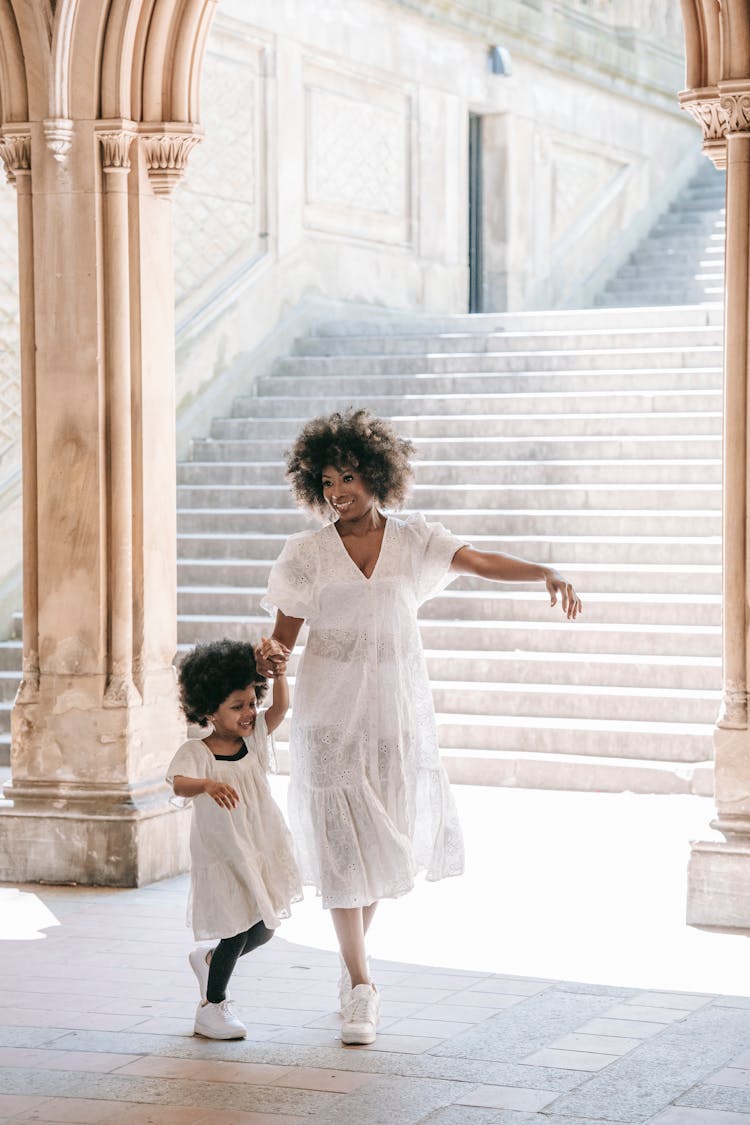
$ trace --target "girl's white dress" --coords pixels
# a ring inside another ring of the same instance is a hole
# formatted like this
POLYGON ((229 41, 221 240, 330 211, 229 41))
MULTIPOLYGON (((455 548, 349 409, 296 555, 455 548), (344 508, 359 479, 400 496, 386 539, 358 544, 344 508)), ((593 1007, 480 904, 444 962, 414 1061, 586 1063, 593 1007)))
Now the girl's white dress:
POLYGON ((292 840, 282 814, 271 793, 265 773, 269 767, 268 733, 264 714, 260 712, 251 735, 244 739, 248 754, 238 760, 217 759, 201 739, 190 739, 181 746, 168 766, 167 781, 171 784, 176 774, 196 778, 211 778, 233 785, 240 797, 238 806, 231 811, 216 804, 207 793, 183 801, 193 804, 190 840, 191 876, 188 915, 196 940, 231 937, 262 921, 271 930, 290 914, 290 904, 302 898, 299 874, 294 860, 292 840))
POLYGON ((310 630, 296 677, 290 738, 290 821, 303 882, 317 887, 325 907, 356 907, 409 891, 419 870, 432 881, 463 872, 463 842, 451 790, 440 762, 435 715, 417 621, 418 605, 442 590, 455 575, 449 568, 454 554, 465 544, 438 524, 428 524, 422 516, 387 519, 380 555, 371 577, 366 578, 350 557, 334 525, 290 536, 272 570, 262 606, 268 611, 306 619, 310 630))

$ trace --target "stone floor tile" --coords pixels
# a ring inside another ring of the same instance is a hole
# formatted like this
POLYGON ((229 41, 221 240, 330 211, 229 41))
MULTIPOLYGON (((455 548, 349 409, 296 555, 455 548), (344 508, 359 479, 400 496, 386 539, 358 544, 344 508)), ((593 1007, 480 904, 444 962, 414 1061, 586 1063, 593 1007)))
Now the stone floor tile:
POLYGON ((531 1111, 543 1109, 559 1097, 559 1092, 526 1088, 489 1085, 482 1085, 474 1088, 457 1100, 458 1105, 531 1111))
POLYGON ((728 1062, 728 1065, 744 1069, 750 1069, 750 1050, 746 1050, 728 1062))
POLYGON ((6 1094, 0 1093, 0 1119, 4 1119, 16 1114, 31 1112, 38 1105, 45 1100, 39 1096, 27 1095, 6 1094))
POLYGON ((523 994, 503 994, 496 992, 483 992, 471 990, 466 995, 461 997, 461 1003, 468 1004, 472 1006, 485 1007, 498 1011, 523 1003, 528 997, 523 994))
POLYGON ((222 1061, 215 1058, 209 1060, 193 1059, 178 1059, 152 1056, 138 1059, 123 1066, 116 1072, 120 1075, 213 1082, 242 1083, 266 1085, 283 1076, 287 1068, 280 1066, 271 1066, 264 1064, 222 1061))
POLYGON ((526 996, 535 996, 552 986, 555 982, 499 976, 489 976, 471 986, 469 992, 495 992, 503 994, 526 996))
POLYGON ((135 1061, 136 1055, 46 1049, 48 1050, 5 1047, 0 1049, 0 1067, 91 1072, 110 1072, 118 1069, 124 1065, 135 1061))
POLYGON ((282 1075, 269 1083, 269 1085, 330 1092, 335 1093, 348 1093, 361 1087, 374 1079, 375 1075, 359 1072, 350 1072, 339 1070, 309 1067, 295 1067, 286 1069, 282 1075))
POLYGON ((723 1086, 734 1087, 744 1089, 750 1089, 750 1069, 744 1069, 732 1067, 726 1067, 704 1080, 705 1084, 723 1086))
POLYGON ((5 1025, 15 1027, 28 1027, 81 1030, 121 1031, 132 1025, 134 1021, 132 1017, 99 1013, 84 1012, 73 1015, 66 1015, 49 1010, 22 1008, 3 1008, 2 1020, 5 1025))
POLYGON ((578 1050, 617 1056, 622 1056, 642 1044, 642 1040, 634 1038, 627 1038, 623 1036, 611 1036, 583 1033, 579 1031, 562 1037, 549 1044, 551 1048, 562 1050, 578 1050))
POLYGON ((448 1039, 472 1028, 474 1023, 461 1023, 449 1021, 428 1018, 412 1018, 393 1022, 388 1028, 389 1034, 407 1036, 428 1037, 438 1039, 448 1039))
MULTIPOLYGON (((493 1008, 480 1005, 472 1006, 442 1002, 429 1005, 415 1007, 408 1015, 418 1019, 431 1020, 439 1020, 457 1023, 478 1023, 490 1017, 494 1011, 502 1010, 502 1007, 493 1008)), ((382 1005, 381 1011, 386 1006, 382 1005)))
POLYGON ((451 974, 436 971, 432 972, 420 971, 404 974, 398 983, 400 987, 457 992, 466 990, 492 980, 492 978, 481 975, 471 976, 460 974, 451 974))
POLYGON ((528 1056, 523 1061, 528 1064, 541 1067, 551 1067, 557 1069, 567 1069, 576 1071, 593 1072, 600 1071, 613 1062, 615 1056, 576 1050, 566 1050, 547 1047, 528 1056))
POLYGON ((690 1010, 631 1004, 622 1004, 610 1008, 601 1014, 606 1018, 627 1019, 665 1024, 683 1020, 691 1014, 690 1010))
POLYGON ((98 1125, 111 1119, 114 1107, 118 1112, 135 1107, 135 1103, 125 1103, 118 1101, 115 1106, 110 1101, 81 1098, 46 1098, 24 1118, 29 1122, 59 1123, 59 1125, 98 1125))
POLYGON ((614 1036, 644 1040, 660 1034, 667 1025, 646 1021, 613 1019, 609 1017, 599 1017, 591 1020, 577 1029, 580 1033, 597 1035, 614 1036))
MULTIPOLYGON (((484 1107, 473 1107, 455 1104, 437 1110, 422 1119, 419 1125, 495 1125, 498 1120, 497 1110, 484 1107)), ((529 1115, 525 1114, 523 1125, 530 1121, 529 1115)))
POLYGON ((194 1014, 187 1018, 166 1018, 154 1017, 131 1023, 127 1030, 131 1030, 135 1033, 141 1035, 163 1035, 193 1037, 194 1033, 194 1014))
POLYGON ((418 988, 411 985, 398 985, 387 989, 383 994, 383 998, 401 1003, 412 1003, 426 1005, 431 1003, 444 1001, 456 995, 456 989, 438 989, 418 988))
POLYGON ((443 1042, 440 1038, 420 1037, 413 1035, 405 1036, 379 1033, 374 1043, 369 1045, 353 1046, 346 1046, 346 1051, 368 1051, 410 1054, 421 1054, 432 1050, 443 1042))
POLYGON ((273 1042, 287 1044, 317 1046, 335 1045, 340 1046, 340 1031, 322 1028, 289 1028, 276 1032, 273 1036, 273 1042))
POLYGON ((207 1121, 208 1115, 205 1107, 182 1105, 178 1104, 169 1106, 156 1104, 141 1104, 127 1108, 121 1111, 115 1108, 110 1108, 109 1116, 101 1120, 108 1125, 198 1125, 207 1121))
POLYGON ((357 1090, 339 1098, 325 1113, 314 1116, 310 1125, 355 1125, 415 1125, 437 1109, 454 1103, 464 1090, 463 1084, 448 1081, 407 1078, 400 1076, 377 1076, 371 1082, 357 1090))
POLYGON ((717 998, 713 995, 649 991, 635 994, 630 1002, 636 1005, 642 1005, 666 1008, 672 1008, 684 1010, 697 1010, 712 1002, 717 998))
POLYGON ((648 1125, 750 1125, 750 1115, 709 1109, 697 1109, 688 1107, 672 1106, 653 1117, 649 1119, 648 1125))

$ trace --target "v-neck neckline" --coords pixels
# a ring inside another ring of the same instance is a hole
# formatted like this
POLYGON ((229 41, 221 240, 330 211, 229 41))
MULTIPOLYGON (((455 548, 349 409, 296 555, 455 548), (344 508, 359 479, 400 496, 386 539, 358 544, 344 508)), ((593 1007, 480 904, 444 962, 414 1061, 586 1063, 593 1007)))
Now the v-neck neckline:
POLYGON ((390 521, 389 517, 385 517, 383 536, 381 540, 379 552, 371 573, 368 577, 359 567, 347 549, 343 539, 336 529, 335 523, 330 525, 332 534, 334 535, 351 566, 362 581, 370 583, 375 576, 383 554, 390 521))

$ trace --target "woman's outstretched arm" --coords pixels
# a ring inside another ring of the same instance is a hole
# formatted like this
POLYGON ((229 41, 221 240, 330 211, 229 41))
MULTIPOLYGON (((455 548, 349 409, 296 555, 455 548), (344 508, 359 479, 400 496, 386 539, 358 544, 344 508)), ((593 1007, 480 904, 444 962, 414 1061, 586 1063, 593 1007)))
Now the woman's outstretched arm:
POLYGON ((459 549, 454 556, 450 568, 458 573, 469 574, 492 580, 514 582, 544 581, 551 598, 551 606, 556 605, 559 595, 563 613, 570 619, 575 619, 582 610, 582 603, 571 584, 553 567, 527 561, 514 556, 496 552, 483 552, 467 546, 459 549))

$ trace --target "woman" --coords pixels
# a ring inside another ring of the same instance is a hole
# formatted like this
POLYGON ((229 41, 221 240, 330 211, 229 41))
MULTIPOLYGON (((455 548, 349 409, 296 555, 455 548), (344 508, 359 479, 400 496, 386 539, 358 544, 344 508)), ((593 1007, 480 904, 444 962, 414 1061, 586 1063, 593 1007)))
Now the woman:
POLYGON ((258 646, 259 669, 273 674, 273 644, 291 652, 305 621, 310 629, 297 673, 290 738, 290 818, 303 883, 315 886, 331 913, 344 964, 340 989, 344 1043, 374 1042, 380 1002, 368 968, 364 939, 379 900, 409 892, 419 870, 433 881, 463 871, 463 846, 453 798, 440 760, 435 716, 417 622, 418 605, 441 591, 458 573, 505 581, 544 581, 554 606, 559 598, 566 617, 574 620, 583 607, 573 588, 554 569, 499 553, 476 551, 438 524, 428 524, 420 514, 397 518, 382 511, 403 504, 411 478, 411 443, 397 436, 390 424, 360 409, 309 421, 287 456, 287 475, 299 505, 330 517, 322 529, 291 535, 272 570, 262 606, 277 615, 271 640, 258 646))

